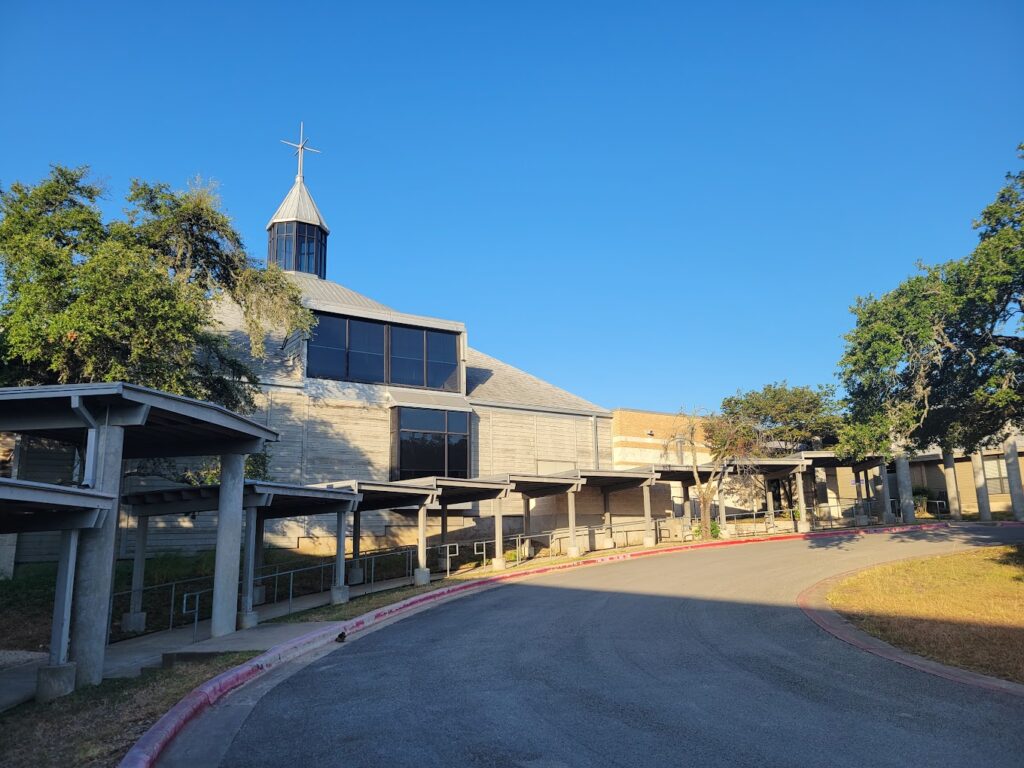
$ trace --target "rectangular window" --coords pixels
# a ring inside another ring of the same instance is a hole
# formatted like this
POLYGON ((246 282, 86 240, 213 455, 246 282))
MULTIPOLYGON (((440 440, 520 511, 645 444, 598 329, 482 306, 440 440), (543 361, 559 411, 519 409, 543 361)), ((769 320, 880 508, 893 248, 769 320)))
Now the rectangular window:
MULTIPOLYGON (((389 324, 315 312, 320 324, 309 339, 307 377, 323 378, 450 391, 460 391, 460 364, 458 356, 458 334, 389 324)), ((305 246, 299 246, 306 251, 304 266, 313 265, 321 257, 308 250, 315 241, 307 240, 305 246)), ((289 268, 279 252, 279 262, 284 270, 289 268)))
POLYGON ((386 325, 379 323, 349 319, 348 378, 354 381, 373 383, 385 383, 385 343, 386 325))
POLYGON ((424 387, 424 331, 420 329, 392 326, 390 330, 390 383, 398 385, 424 387))
POLYGON ((988 491, 990 495, 997 494, 1009 494, 1009 485, 1006 470, 1005 458, 998 456, 989 456, 983 458, 983 465, 988 491))
POLYGON ((347 318, 330 315, 317 314, 318 323, 312 332, 307 349, 307 375, 313 378, 346 379, 347 318))
POLYGON ((420 477, 439 476, 465 478, 469 477, 469 414, 461 412, 399 407, 396 419, 397 463, 395 474, 398 479, 412 479, 420 477))
POLYGON ((457 334, 434 331, 426 331, 427 387, 449 391, 459 391, 458 370, 457 334))

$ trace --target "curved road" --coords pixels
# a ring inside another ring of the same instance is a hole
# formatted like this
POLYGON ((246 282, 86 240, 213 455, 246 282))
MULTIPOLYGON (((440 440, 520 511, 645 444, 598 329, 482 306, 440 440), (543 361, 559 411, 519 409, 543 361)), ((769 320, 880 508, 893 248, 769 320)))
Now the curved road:
POLYGON ((919 672, 853 648, 823 632, 795 606, 799 591, 825 577, 879 562, 1004 541, 1024 541, 1024 528, 977 528, 783 542, 691 551, 538 577, 443 604, 356 639, 254 692, 244 688, 185 730, 163 764, 241 766, 528 766, 532 767, 673 765, 742 766, 1021 766, 1024 743, 1024 698, 986 691, 919 672))

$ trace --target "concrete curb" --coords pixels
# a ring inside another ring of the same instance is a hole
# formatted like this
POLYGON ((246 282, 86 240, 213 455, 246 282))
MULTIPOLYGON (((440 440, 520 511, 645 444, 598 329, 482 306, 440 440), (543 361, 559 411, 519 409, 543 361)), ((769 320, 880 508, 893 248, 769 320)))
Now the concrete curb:
MULTIPOLYGON (((992 692, 998 692, 1024 698, 1024 685, 947 665, 904 651, 858 629, 828 604, 827 594, 835 585, 856 574, 877 566, 878 564, 829 577, 810 586, 798 595, 797 602, 802 611, 824 631, 858 649, 925 673, 992 692)), ((915 560, 920 558, 913 557, 905 560, 915 560)))
MULTIPOLYGON (((738 539, 729 539, 628 552, 534 568, 527 571, 512 571, 439 589, 409 598, 348 620, 337 622, 281 644, 246 662, 222 673, 194 689, 159 719, 128 752, 119 764, 120 768, 150 768, 175 737, 189 722, 236 688, 278 666, 334 641, 342 631, 350 635, 432 603, 509 581, 565 570, 691 550, 780 541, 803 540, 837 536, 851 536, 952 528, 953 524, 941 522, 928 524, 894 526, 872 529, 849 529, 738 539)), ((995 525, 1024 525, 1024 523, 996 523, 995 525)))

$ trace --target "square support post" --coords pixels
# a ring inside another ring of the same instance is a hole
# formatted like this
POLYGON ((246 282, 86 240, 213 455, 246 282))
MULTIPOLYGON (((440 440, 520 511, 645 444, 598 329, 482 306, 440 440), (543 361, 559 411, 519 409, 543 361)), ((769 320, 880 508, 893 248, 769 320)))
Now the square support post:
POLYGON ((644 511, 644 524, 643 547, 653 547, 656 543, 656 537, 653 522, 651 506, 651 485, 648 483, 642 486, 643 503, 644 511))
POLYGON ((907 524, 916 522, 914 502, 909 464, 909 460, 904 453, 895 457, 895 464, 900 507, 903 523, 907 524))
POLYGON ((430 583, 430 572, 427 566, 426 541, 427 521, 427 503, 422 503, 418 509, 418 526, 417 549, 417 567, 414 571, 414 585, 425 585, 430 583))
POLYGON ((567 552, 567 557, 580 557, 580 550, 577 540, 576 523, 575 490, 569 490, 567 494, 568 515, 569 541, 567 552))
POLYGON ((685 533, 692 530, 692 502, 690 494, 690 485, 683 484, 682 490, 683 496, 683 519, 684 539, 685 533))
POLYGON ((68 662, 71 612, 73 600, 74 582, 79 536, 79 529, 61 531, 57 574, 48 665, 39 668, 37 674, 36 701, 46 702, 70 693, 74 690, 76 665, 68 662))
POLYGON ((348 516, 354 505, 350 502, 346 507, 338 509, 336 516, 336 536, 335 575, 334 582, 331 587, 331 604, 346 604, 350 598, 349 589, 345 582, 346 544, 345 534, 348 516))
POLYGON ((804 476, 802 471, 795 472, 795 489, 799 519, 796 526, 797 532, 810 532, 811 527, 807 512, 804 493, 804 476))
POLYGON ((766 530, 770 531, 775 529, 775 511, 774 496, 771 490, 770 481, 762 475, 766 499, 766 530))
POLYGON ((604 515, 605 537, 605 548, 610 549, 615 548, 614 531, 612 523, 612 517, 610 495, 606 489, 601 488, 604 515))
POLYGON ((956 475, 954 454, 950 451, 943 451, 943 471, 948 503, 951 518, 958 521, 962 519, 962 512, 956 475))
POLYGON ((357 507, 353 510, 352 523, 352 564, 349 569, 347 582, 350 586, 355 585, 362 584, 364 580, 364 571, 360 557, 361 531, 361 512, 357 507))
POLYGON ((1014 436, 1006 441, 1004 448, 1005 452, 1006 475, 1009 487, 1013 516, 1015 521, 1024 521, 1024 487, 1022 481, 1017 441, 1014 436))
MULTIPOLYGON (((523 532, 527 537, 531 532, 531 499, 527 496, 522 494, 521 498, 522 504, 523 526, 523 532)), ((523 550, 522 556, 527 558, 532 557, 533 553, 532 540, 526 537, 523 546, 523 550)))
POLYGON ((258 615, 254 610, 254 591, 255 565, 257 541, 258 511, 255 507, 245 507, 244 546, 242 584, 242 607, 238 617, 239 628, 246 629, 256 626, 259 620, 258 615))
POLYGON ((448 510, 447 503, 442 502, 440 506, 441 527, 440 536, 440 542, 444 544, 448 543, 448 510))
POLYGON ((149 518, 145 516, 138 516, 136 526, 135 543, 129 612, 122 614, 121 628, 126 632, 145 633, 146 613, 142 608, 149 523, 149 518))
POLYGON ((991 507, 984 467, 983 456, 979 453, 971 454, 971 458, 979 516, 981 521, 992 521, 991 507))
POLYGON ((241 454, 226 454, 221 456, 221 479, 219 495, 211 624, 211 637, 218 637, 233 633, 236 628, 240 550, 242 531, 245 456, 241 454))
POLYGON ((880 459, 878 466, 880 481, 880 488, 881 492, 879 502, 881 504, 880 523, 889 524, 895 522, 895 517, 892 510, 892 506, 890 488, 888 477, 887 464, 884 459, 880 459))
MULTIPOLYGON (((109 629, 116 532, 118 520, 118 501, 108 510, 101 527, 80 531, 72 613, 70 657, 76 664, 76 687, 96 685, 102 681, 104 661, 109 629)), ((115 500, 120 500, 124 427, 100 425, 88 431, 86 478, 96 490, 112 495, 115 500)))
POLYGON ((504 554, 504 528, 502 504, 502 499, 494 499, 494 516, 495 555, 492 564, 492 569, 496 571, 504 570, 506 566, 504 554))

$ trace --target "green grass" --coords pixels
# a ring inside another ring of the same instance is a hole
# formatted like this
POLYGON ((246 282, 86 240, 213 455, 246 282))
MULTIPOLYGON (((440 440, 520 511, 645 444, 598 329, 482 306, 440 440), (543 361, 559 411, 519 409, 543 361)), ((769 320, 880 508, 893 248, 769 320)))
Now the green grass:
POLYGON ((7 768, 34 768, 38 766, 60 766, 64 768, 91 768, 116 765, 127 751, 153 723, 197 685, 255 656, 255 652, 225 654, 199 662, 180 664, 172 669, 147 671, 138 678, 104 680, 102 684, 77 691, 70 695, 44 704, 30 702, 0 714, 0 764, 7 768))

